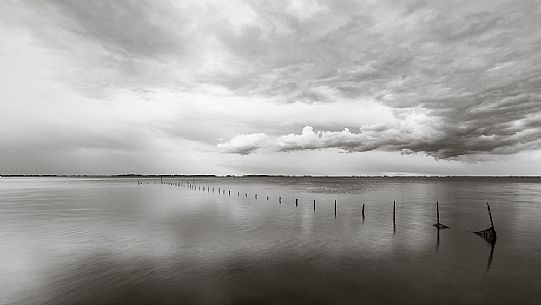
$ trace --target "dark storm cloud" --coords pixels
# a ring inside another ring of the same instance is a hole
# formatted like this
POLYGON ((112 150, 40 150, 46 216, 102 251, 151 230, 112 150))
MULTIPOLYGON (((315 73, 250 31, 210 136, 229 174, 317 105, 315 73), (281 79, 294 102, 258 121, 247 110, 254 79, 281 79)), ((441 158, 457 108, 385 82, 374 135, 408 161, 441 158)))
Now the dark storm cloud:
POLYGON ((287 13, 280 5, 254 5, 261 19, 267 21, 267 31, 251 29, 249 33, 260 32, 256 40, 242 32, 226 39, 225 43, 231 51, 248 61, 259 58, 253 66, 262 76, 272 68, 279 69, 273 82, 258 87, 263 94, 283 94, 285 101, 318 102, 332 102, 338 99, 356 99, 371 98, 395 110, 396 119, 406 119, 411 109, 427 116, 428 122, 420 122, 414 129, 430 129, 430 135, 425 137, 399 126, 388 124, 378 130, 363 129, 364 134, 353 140, 348 136, 326 132, 321 133, 334 138, 307 144, 302 142, 302 134, 285 145, 280 144, 280 136, 270 147, 280 151, 307 149, 338 148, 348 152, 378 149, 424 152, 437 158, 447 159, 476 154, 510 154, 540 148, 541 129, 537 123, 541 118, 541 57, 538 51, 541 46, 541 9, 536 1, 492 2, 377 2, 365 4, 344 1, 338 4, 319 0, 320 11, 302 19, 287 13), (254 45, 249 54, 241 54, 240 46, 250 44, 254 45))

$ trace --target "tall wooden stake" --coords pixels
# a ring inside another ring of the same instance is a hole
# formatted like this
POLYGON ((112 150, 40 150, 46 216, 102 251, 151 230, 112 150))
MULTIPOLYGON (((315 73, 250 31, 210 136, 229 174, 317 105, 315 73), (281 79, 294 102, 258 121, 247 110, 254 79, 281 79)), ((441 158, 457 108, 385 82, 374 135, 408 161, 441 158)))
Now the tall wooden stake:
POLYGON ((396 204, 394 200, 393 202, 393 224, 394 228, 396 225, 395 220, 396 210, 395 212, 396 208, 396 204))
POLYGON ((439 201, 437 201, 437 224, 440 224, 439 209, 439 201))
POLYGON ((492 217, 489 203, 487 201, 487 207, 488 211, 491 224, 491 227, 494 228, 493 218, 492 217))

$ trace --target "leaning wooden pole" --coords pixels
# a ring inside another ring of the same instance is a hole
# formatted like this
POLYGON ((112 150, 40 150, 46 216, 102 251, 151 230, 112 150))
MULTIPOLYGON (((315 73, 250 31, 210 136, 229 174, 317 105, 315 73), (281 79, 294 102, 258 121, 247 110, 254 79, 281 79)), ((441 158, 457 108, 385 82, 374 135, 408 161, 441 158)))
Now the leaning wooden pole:
POLYGON ((494 226, 493 220, 489 203, 487 201, 487 208, 489 216, 490 222, 490 228, 481 231, 473 232, 474 233, 478 235, 493 245, 496 241, 497 235, 494 226))
POLYGON ((365 216, 365 205, 363 202, 362 209, 362 217, 364 220, 365 216))
POLYGON ((486 203, 487 205, 487 207, 490 220, 492 230, 493 228, 494 230, 494 225, 492 216, 490 206, 488 202, 486 203))

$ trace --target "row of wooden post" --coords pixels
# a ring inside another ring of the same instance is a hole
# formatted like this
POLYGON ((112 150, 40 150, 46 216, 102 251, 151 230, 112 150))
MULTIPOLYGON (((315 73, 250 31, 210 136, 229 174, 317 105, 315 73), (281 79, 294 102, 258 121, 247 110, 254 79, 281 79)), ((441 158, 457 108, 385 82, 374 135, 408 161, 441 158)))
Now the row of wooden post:
MULTIPOLYGON (((396 204, 393 200, 393 226, 396 226, 395 218, 396 216, 396 204)), ((201 186, 195 186, 197 185, 191 183, 187 183, 189 189, 193 189, 197 187, 197 190, 201 190, 201 186)), ((334 216, 337 217, 337 200, 334 200, 334 216)), ((365 219, 365 205, 363 202, 362 209, 362 218, 365 219)), ((218 193, 222 193, 225 194, 225 189, 218 188, 218 193)), ((313 203, 313 210, 316 211, 316 201, 314 198, 313 203)), ((184 183, 176 183, 178 184, 170 183, 166 183, 179 186, 184 186, 184 183)), ((299 200, 297 197, 295 200, 295 206, 298 207, 299 200)), ((204 192, 206 187, 208 193, 210 191, 210 187, 203 186, 203 190, 204 192)), ((282 198, 283 197, 279 196, 278 200, 281 205, 282 202, 282 198)), ((259 194, 255 194, 254 197, 257 201, 258 195, 259 194)), ((212 186, 212 192, 215 193, 215 188, 212 186)), ((228 190, 228 195, 231 196, 231 190, 228 190)), ((240 191, 238 191, 236 196, 240 196, 240 191)), ((163 180, 161 177, 160 180, 161 184, 163 184, 163 180)), ((247 198, 249 194, 245 193, 245 197, 247 198)), ((439 209, 438 211, 438 224, 439 222, 439 209)), ((138 179, 138 185, 142 184, 138 179)), ((266 196, 266 200, 269 200, 269 196, 266 196)))
MULTIPOLYGON (((496 232, 495 230, 489 203, 487 201, 487 207, 491 226, 487 229, 480 231, 472 232, 478 235, 485 239, 491 243, 495 243, 496 237, 496 232)), ((441 223, 440 222, 439 207, 439 203, 437 200, 436 205, 436 218, 437 222, 434 225, 438 230, 451 228, 441 223)), ((396 201, 393 201, 393 228, 396 228, 396 201)), ((201 186, 197 186, 193 183, 188 182, 186 184, 189 189, 201 190, 201 186)), ((337 213, 337 200, 334 200, 334 216, 336 219, 337 213)), ((185 187, 184 183, 178 183, 166 182, 167 184, 185 187)), ((362 218, 364 221, 365 215, 365 203, 362 206, 362 218)), ((224 189, 218 188, 218 193, 225 194, 226 190, 224 189)), ((314 198, 313 203, 313 209, 315 213, 316 207, 316 201, 314 198)), ((299 201, 298 197, 295 200, 295 206, 298 207, 299 201)), ((278 200, 281 205, 282 202, 282 198, 283 197, 279 196, 278 200)), ((164 185, 163 178, 164 177, 160 177, 160 183, 164 185)), ((206 185, 207 192, 210 192, 210 187, 206 185)), ((138 180, 137 181, 139 186, 143 183, 138 180)), ((215 193, 215 188, 212 186, 212 192, 215 193)), ((231 190, 228 190, 228 195, 231 196, 231 190)), ((240 196, 240 192, 237 192, 237 196, 241 197, 240 196)), ((248 193, 245 193, 245 197, 248 198, 248 193)), ((255 194, 256 201, 259 195, 255 194)), ((266 200, 269 200, 269 196, 266 196, 266 200)), ((205 186, 203 186, 203 191, 205 191, 205 186)))

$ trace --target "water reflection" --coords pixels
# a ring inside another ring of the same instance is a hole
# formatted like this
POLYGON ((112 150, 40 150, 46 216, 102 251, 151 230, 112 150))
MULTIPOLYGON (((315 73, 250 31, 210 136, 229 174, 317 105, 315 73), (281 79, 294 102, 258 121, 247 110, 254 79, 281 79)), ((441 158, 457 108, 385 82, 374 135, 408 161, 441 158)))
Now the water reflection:
POLYGON ((440 230, 438 229, 436 230, 437 234, 437 237, 436 250, 439 251, 440 241, 440 230))
POLYGON ((2 181, 0 192, 0 262, 2 304, 191 304, 357 304, 361 301, 370 304, 534 304, 541 295, 538 291, 541 260, 535 254, 541 252, 540 228, 541 211, 536 203, 541 194, 541 183, 522 183, 495 181, 479 181, 352 179, 297 179, 272 177, 259 179, 199 178, 193 181, 197 186, 176 187, 156 180, 43 180, 35 179, 2 181), (478 203, 494 197, 491 203, 494 220, 498 226, 498 264, 493 264, 495 243, 488 243, 491 247, 487 262, 487 245, 469 231, 487 222, 484 206, 478 203), (434 250, 434 213, 439 224, 439 199, 443 221, 454 228, 443 233, 436 229, 436 246, 434 250), (512 201, 517 193, 521 194, 519 203, 512 201), (210 188, 220 189, 220 194, 209 192, 210 188), (389 203, 395 200, 394 204, 392 216, 389 203), (393 235, 389 230, 393 216, 393 235), (298 197, 298 207, 292 205, 298 197), (257 200, 253 194, 264 196, 257 200), (317 201, 317 210, 311 205, 317 201))
POLYGON ((490 254, 488 260, 486 271, 487 272, 489 271, 492 264, 494 252, 496 241, 495 241, 491 243, 491 247, 490 254))

